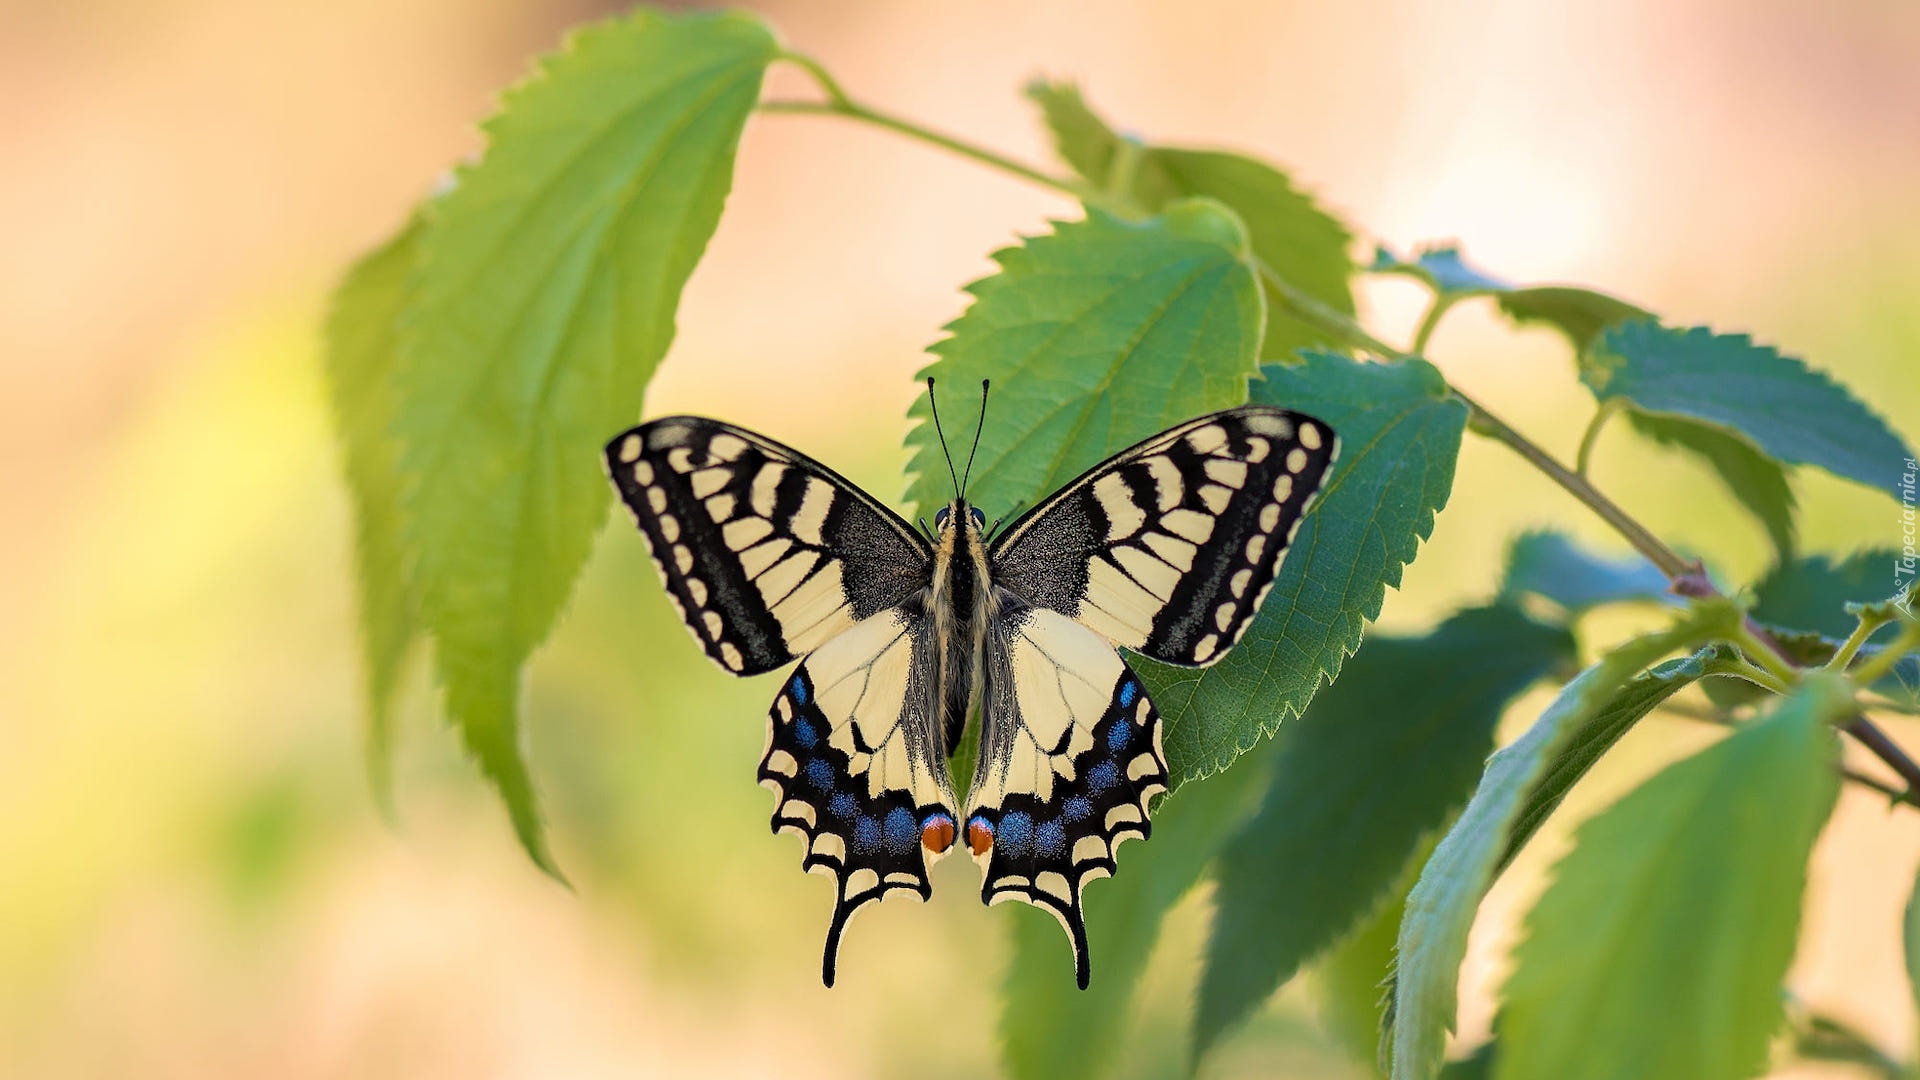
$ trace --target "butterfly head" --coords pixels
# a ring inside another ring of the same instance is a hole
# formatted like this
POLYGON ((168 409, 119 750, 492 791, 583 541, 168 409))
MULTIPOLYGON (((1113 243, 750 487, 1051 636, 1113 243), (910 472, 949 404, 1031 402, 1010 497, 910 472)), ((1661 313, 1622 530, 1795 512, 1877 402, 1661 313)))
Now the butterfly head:
POLYGON ((963 499, 957 498, 950 505, 935 510, 934 521, 936 532, 943 532, 951 526, 956 526, 963 529, 971 528, 975 532, 984 531, 986 524, 985 514, 977 507, 972 506, 963 499))

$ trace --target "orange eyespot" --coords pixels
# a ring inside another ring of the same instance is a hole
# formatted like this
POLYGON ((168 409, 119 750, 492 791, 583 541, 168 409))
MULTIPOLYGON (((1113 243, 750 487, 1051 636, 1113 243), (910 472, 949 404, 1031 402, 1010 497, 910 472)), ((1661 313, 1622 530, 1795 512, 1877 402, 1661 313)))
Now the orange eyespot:
POLYGON ((928 819, 923 825, 922 834, 922 842, 926 849, 937 855, 946 852, 953 843, 955 836, 954 822, 943 814, 928 819))
POLYGON ((967 841, 973 855, 978 856, 985 854, 991 847, 993 842, 993 827, 982 818, 975 818, 967 825, 967 841))

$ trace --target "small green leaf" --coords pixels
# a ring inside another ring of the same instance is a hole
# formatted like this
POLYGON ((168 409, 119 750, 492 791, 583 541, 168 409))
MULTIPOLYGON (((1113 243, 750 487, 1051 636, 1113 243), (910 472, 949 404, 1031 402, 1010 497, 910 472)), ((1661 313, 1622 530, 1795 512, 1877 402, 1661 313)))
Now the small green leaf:
POLYGON ((1606 294, 1578 287, 1560 286, 1515 288, 1498 296, 1499 307, 1510 318, 1521 325, 1544 324, 1556 329, 1566 336, 1576 355, 1583 353, 1600 334, 1610 327, 1621 323, 1654 318, 1652 314, 1632 304, 1606 294))
POLYGON ((1901 552, 1892 548, 1870 548, 1839 558, 1819 553, 1775 567, 1755 587, 1754 618, 1765 623, 1821 634, 1830 638, 1843 639, 1855 629, 1856 619, 1844 610, 1847 602, 1870 603, 1896 594, 1902 583, 1897 571, 1901 563, 1901 552))
POLYGON ((1759 1072, 1782 1014, 1780 985, 1794 949, 1808 856, 1838 794, 1837 743, 1829 722, 1847 709, 1850 695, 1841 681, 1813 676, 1768 715, 1654 777, 1578 829, 1575 849, 1557 864, 1554 881, 1527 918, 1528 935, 1516 951, 1516 969, 1504 988, 1497 1076, 1505 1080, 1611 1078, 1646 1080, 1739 1080, 1759 1072))
POLYGON ((1115 877, 1091 886, 1085 911, 1093 978, 1085 991, 1076 988, 1057 923, 1026 905, 1005 905, 1012 912, 1013 956, 1002 989, 1000 1030, 1007 1073, 1015 1077, 1049 1080, 1106 1075, 1114 1051, 1125 1036, 1138 979, 1157 941, 1163 916, 1195 883, 1220 847, 1255 806, 1271 769, 1271 751, 1264 747, 1208 783, 1193 785, 1154 808, 1150 842, 1123 845, 1115 877))
POLYGON ((1197 1060, 1307 962, 1348 931, 1381 901, 1422 839, 1466 801, 1493 746, 1494 729, 1510 700, 1574 656, 1574 641, 1567 630, 1538 623, 1510 607, 1498 606, 1461 611, 1423 638, 1372 637, 1352 657, 1341 680, 1328 688, 1276 738, 1279 756, 1262 807, 1221 853, 1214 919, 1197 1003, 1194 1052, 1197 1060))
POLYGON ((1341 438, 1341 455, 1283 562, 1267 602, 1241 641, 1221 662, 1200 671, 1134 660, 1165 720, 1164 743, 1174 784, 1216 771, 1302 711, 1321 685, 1336 677, 1344 660, 1358 647, 1365 622, 1379 615, 1388 585, 1397 586, 1450 492, 1467 410, 1432 366, 1419 359, 1390 363, 1364 363, 1326 354, 1307 354, 1299 365, 1265 365, 1266 379, 1253 386, 1252 401, 1302 410, 1327 422, 1341 438))
MULTIPOLYGON (((1039 105, 1062 158, 1093 186, 1116 199, 1153 214, 1175 200, 1197 196, 1215 199, 1231 208, 1245 225, 1253 254, 1284 279, 1343 315, 1355 312, 1350 283, 1353 267, 1348 254, 1352 231, 1295 188, 1287 174, 1259 160, 1231 153, 1147 145, 1117 134, 1086 105, 1076 86, 1037 81, 1028 85, 1027 95, 1039 105)), ((1287 361, 1299 349, 1342 345, 1323 332, 1292 317, 1278 301, 1271 303, 1262 358, 1287 361)))
POLYGON ((1508 849, 1516 823, 1543 778, 1583 731, 1593 730, 1636 673, 1676 648, 1693 647, 1738 625, 1739 610, 1728 601, 1699 604, 1669 630, 1637 638, 1618 648, 1570 682, 1524 736, 1492 755, 1479 785, 1451 830, 1443 837, 1410 894, 1401 926, 1392 1008, 1383 1041, 1389 1051, 1393 1080, 1430 1080, 1440 1068, 1446 1033, 1454 1023, 1458 975, 1474 916, 1508 849))
POLYGON ((777 45, 763 23, 742 14, 668 15, 641 9, 577 34, 528 81, 510 92, 487 128, 487 152, 427 211, 413 293, 403 324, 398 427, 409 486, 408 531, 448 712, 505 800, 522 844, 541 867, 553 871, 522 752, 518 715, 519 668, 552 625, 606 515, 610 489, 598 466, 601 443, 638 416, 645 387, 673 336, 677 299, 716 222, 730 184, 736 144, 777 45))
POLYGON ((1473 295, 1509 292, 1512 286, 1467 264, 1457 244, 1439 244, 1421 247, 1411 260, 1401 259, 1383 246, 1377 247, 1373 262, 1368 268, 1371 273, 1407 276, 1425 283, 1437 293, 1462 298, 1473 295))
POLYGON ((1796 501, 1785 468, 1738 437, 1717 426, 1684 418, 1629 410, 1629 418, 1636 431, 1662 445, 1674 447, 1701 459, 1719 475, 1731 493, 1765 528, 1779 561, 1791 560, 1794 554, 1796 501))
POLYGON ((407 297, 407 285, 415 264, 419 227, 417 219, 354 265, 335 292, 325 327, 325 370, 335 426, 342 444, 344 471, 356 519, 355 554, 367 708, 366 758, 370 784, 382 812, 392 816, 391 754, 393 741, 392 702, 405 658, 420 634, 417 596, 408 576, 401 521, 402 478, 399 469, 399 449, 390 432, 397 408, 395 377, 398 364, 398 321, 407 297))
POLYGON ((1537 530, 1517 537, 1509 547, 1500 593, 1503 598, 1516 598, 1524 593, 1544 597, 1574 616, 1599 605, 1630 601, 1673 602, 1666 577, 1638 554, 1615 560, 1585 550, 1561 533, 1537 530))
MULTIPOLYGON (((939 359, 922 373, 936 377, 949 438, 962 439, 978 422, 980 381, 993 379, 991 405, 972 468, 968 496, 990 514, 1012 514, 1119 450, 1197 414, 1245 403, 1248 379, 1256 373, 1263 305, 1254 278, 1242 257, 1243 237, 1230 214, 1205 201, 1174 205, 1165 216, 1131 224, 1094 210, 1086 221, 1057 223, 1055 231, 994 255, 1002 272, 968 286, 976 301, 932 350, 939 359)), ((919 422, 906 439, 914 451, 909 499, 924 511, 953 498, 952 479, 933 426, 925 395, 909 411, 919 422)))
POLYGON ((1620 397, 1641 411, 1693 418, 1737 434, 1780 463, 1812 465, 1893 494, 1910 451, 1876 414, 1831 378, 1742 335, 1717 335, 1706 329, 1671 329, 1648 322, 1633 322, 1609 328, 1582 361, 1582 379, 1603 402, 1620 397))

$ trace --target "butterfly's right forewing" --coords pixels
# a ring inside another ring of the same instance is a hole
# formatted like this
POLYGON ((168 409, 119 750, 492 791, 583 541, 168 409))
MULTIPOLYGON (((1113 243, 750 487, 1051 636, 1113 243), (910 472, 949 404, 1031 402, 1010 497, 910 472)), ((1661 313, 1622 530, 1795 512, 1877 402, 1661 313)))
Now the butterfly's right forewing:
POLYGON ((686 624, 711 658, 734 674, 749 675, 772 670, 905 599, 928 582, 931 551, 925 541, 900 518, 823 465, 790 448, 734 426, 696 417, 668 417, 629 430, 607 444, 604 461, 621 497, 634 516, 686 624))

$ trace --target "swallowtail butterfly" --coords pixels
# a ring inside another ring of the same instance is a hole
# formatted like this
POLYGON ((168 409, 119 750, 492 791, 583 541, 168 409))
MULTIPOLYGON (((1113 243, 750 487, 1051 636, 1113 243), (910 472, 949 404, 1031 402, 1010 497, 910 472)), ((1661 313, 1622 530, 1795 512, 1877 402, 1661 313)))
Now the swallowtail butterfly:
POLYGON ((777 795, 772 827, 803 836, 805 869, 831 871, 838 891, 823 955, 823 982, 833 985, 838 945, 851 915, 896 889, 930 897, 929 864, 962 843, 984 870, 983 901, 1024 900, 1053 912, 1070 936, 1079 986, 1090 978, 1081 894, 1089 880, 1113 873, 1118 843, 1149 834, 1148 801, 1169 786, 1158 713, 1116 645, 1170 665, 1207 666, 1236 644, 1266 597, 1283 553, 1339 452, 1336 434, 1319 419, 1279 408, 1248 405, 1189 420, 1102 462, 996 531, 959 493, 924 534, 821 463, 761 435, 711 419, 675 415, 638 426, 608 443, 604 461, 664 577, 667 592, 708 657, 736 676, 770 672, 800 658, 775 697, 758 778, 777 795), (976 767, 962 808, 947 764, 975 707, 982 718, 976 767))

